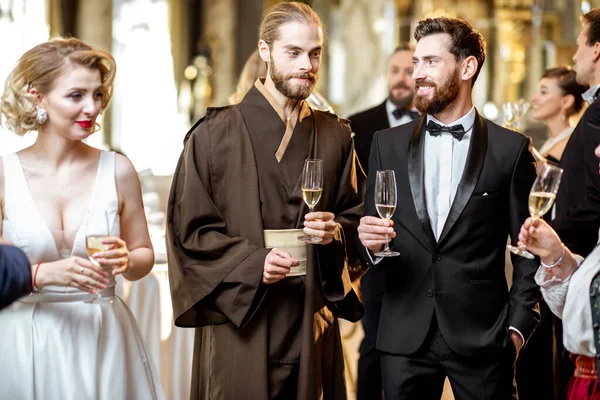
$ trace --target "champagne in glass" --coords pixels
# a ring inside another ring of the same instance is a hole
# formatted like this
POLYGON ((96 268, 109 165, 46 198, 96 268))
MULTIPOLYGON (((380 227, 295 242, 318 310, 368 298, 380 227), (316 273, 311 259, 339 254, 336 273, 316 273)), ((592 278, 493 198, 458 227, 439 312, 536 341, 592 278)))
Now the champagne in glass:
POLYGON ((529 211, 532 216, 536 218, 540 218, 548 212, 552 206, 555 200, 556 196, 554 193, 540 192, 531 192, 529 196, 529 211))
MULTIPOLYGON (((107 211, 102 209, 92 210, 88 213, 88 215, 86 222, 86 251, 89 259, 95 266, 101 266, 93 256, 93 255, 99 252, 109 250, 109 246, 102 243, 102 240, 110 236, 109 230, 108 215, 107 211)), ((87 303, 98 303, 101 299, 101 294, 99 293, 91 300, 87 303)))
POLYGON ((322 193, 322 188, 314 189, 308 188, 304 188, 302 189, 303 199, 304 201, 310 209, 314 208, 319 201, 321 197, 322 193))
MULTIPOLYGON (((302 176, 302 191, 303 199, 309 209, 309 212, 312 212, 314 208, 318 203, 321 197, 323 189, 323 168, 321 159, 306 159, 304 165, 302 176)), ((322 238, 310 235, 304 235, 297 238, 306 243, 318 243, 322 241, 322 238)))
MULTIPOLYGON (((393 170, 380 170, 376 172, 375 193, 375 207, 381 219, 390 220, 395 211, 397 200, 397 194, 395 174, 393 170)), ((400 252, 392 251, 389 247, 389 243, 386 242, 383 251, 374 254, 375 256, 382 257, 388 257, 399 256, 400 252)))
MULTIPOLYGON (((541 218, 549 211, 554 203, 560 184, 563 170, 550 164, 545 164, 542 170, 536 178, 530 192, 528 201, 529 207, 529 213, 532 218, 541 218)), ((507 247, 512 253, 529 259, 533 259, 534 255, 527 251, 524 245, 520 243, 517 246, 507 245, 507 247)))

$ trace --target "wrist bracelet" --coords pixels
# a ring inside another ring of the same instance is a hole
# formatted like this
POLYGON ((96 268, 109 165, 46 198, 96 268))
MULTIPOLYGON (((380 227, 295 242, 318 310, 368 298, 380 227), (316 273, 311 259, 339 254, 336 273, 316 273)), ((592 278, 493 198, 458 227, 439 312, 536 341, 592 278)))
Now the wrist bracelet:
POLYGON ((38 289, 36 281, 38 270, 40 266, 43 263, 39 262, 41 263, 38 263, 35 269, 35 271, 33 277, 33 289, 36 293, 38 290, 38 289))
POLYGON ((566 245, 562 244, 562 253, 560 257, 554 262, 550 264, 546 264, 542 261, 541 260, 541 265, 545 268, 549 270, 555 267, 558 267, 562 261, 564 257, 566 252, 565 250, 565 246, 566 245))

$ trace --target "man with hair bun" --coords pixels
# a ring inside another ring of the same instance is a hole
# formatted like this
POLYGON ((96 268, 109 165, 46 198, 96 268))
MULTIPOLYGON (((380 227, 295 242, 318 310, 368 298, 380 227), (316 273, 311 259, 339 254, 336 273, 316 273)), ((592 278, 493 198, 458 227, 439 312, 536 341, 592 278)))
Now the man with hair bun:
POLYGON ((284 2, 269 8, 261 23, 258 46, 260 57, 267 65, 267 78, 258 79, 239 104, 207 110, 207 114, 188 132, 183 152, 175 172, 168 205, 167 241, 171 289, 176 326, 197 327, 191 393, 193 399, 228 400, 311 399, 345 399, 344 364, 337 317, 357 321, 362 315, 362 306, 351 286, 347 268, 357 260, 355 238, 362 207, 357 190, 353 143, 349 124, 333 114, 310 109, 305 102, 317 82, 323 49, 323 29, 319 16, 308 6, 299 2, 284 2), (304 161, 308 158, 321 158, 323 165, 323 193, 313 213, 302 201, 301 178, 304 161), (319 237, 320 243, 308 245, 297 239, 302 233, 319 237))

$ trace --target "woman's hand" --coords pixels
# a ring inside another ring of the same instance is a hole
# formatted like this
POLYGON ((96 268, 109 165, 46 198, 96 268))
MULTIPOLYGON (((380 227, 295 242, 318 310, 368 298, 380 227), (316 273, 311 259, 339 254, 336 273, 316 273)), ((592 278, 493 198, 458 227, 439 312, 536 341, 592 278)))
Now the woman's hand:
POLYGON ((126 242, 118 237, 111 237, 105 238, 101 241, 104 245, 108 245, 108 250, 95 253, 93 256, 101 266, 112 268, 112 273, 114 276, 125 273, 129 268, 129 251, 127 247, 126 242))
POLYGON ((108 272, 104 271, 101 267, 95 265, 87 259, 77 256, 73 256, 68 258, 35 266, 38 270, 36 278, 36 286, 39 288, 50 285, 65 286, 73 287, 80 290, 96 294, 98 289, 105 289, 108 282, 108 272))
POLYGON ((519 235, 520 242, 532 253, 540 257, 544 263, 550 264, 559 259, 563 251, 563 248, 561 240, 557 233, 542 219, 529 217, 522 226, 519 235))

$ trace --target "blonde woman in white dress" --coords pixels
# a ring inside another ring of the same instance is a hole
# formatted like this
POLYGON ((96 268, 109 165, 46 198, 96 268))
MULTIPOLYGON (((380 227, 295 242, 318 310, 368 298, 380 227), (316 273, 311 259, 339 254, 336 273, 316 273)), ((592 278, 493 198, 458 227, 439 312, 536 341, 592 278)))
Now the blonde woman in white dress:
POLYGON ((1 98, 0 111, 7 126, 18 135, 38 130, 38 140, 30 147, 2 158, 0 165, 0 235, 23 250, 31 263, 34 292, 0 312, 0 398, 62 400, 164 399, 164 395, 157 374, 133 316, 121 299, 115 296, 115 276, 120 275, 131 281, 142 278, 152 270, 154 257, 143 208, 139 181, 135 169, 125 157, 90 147, 82 141, 96 131, 96 119, 110 101, 116 66, 110 53, 96 50, 77 39, 58 38, 35 47, 23 55, 8 78, 1 98), (108 236, 104 241, 106 248, 93 256, 98 263, 91 263, 86 254, 85 233, 103 226, 91 217, 96 210, 104 210, 108 236))

